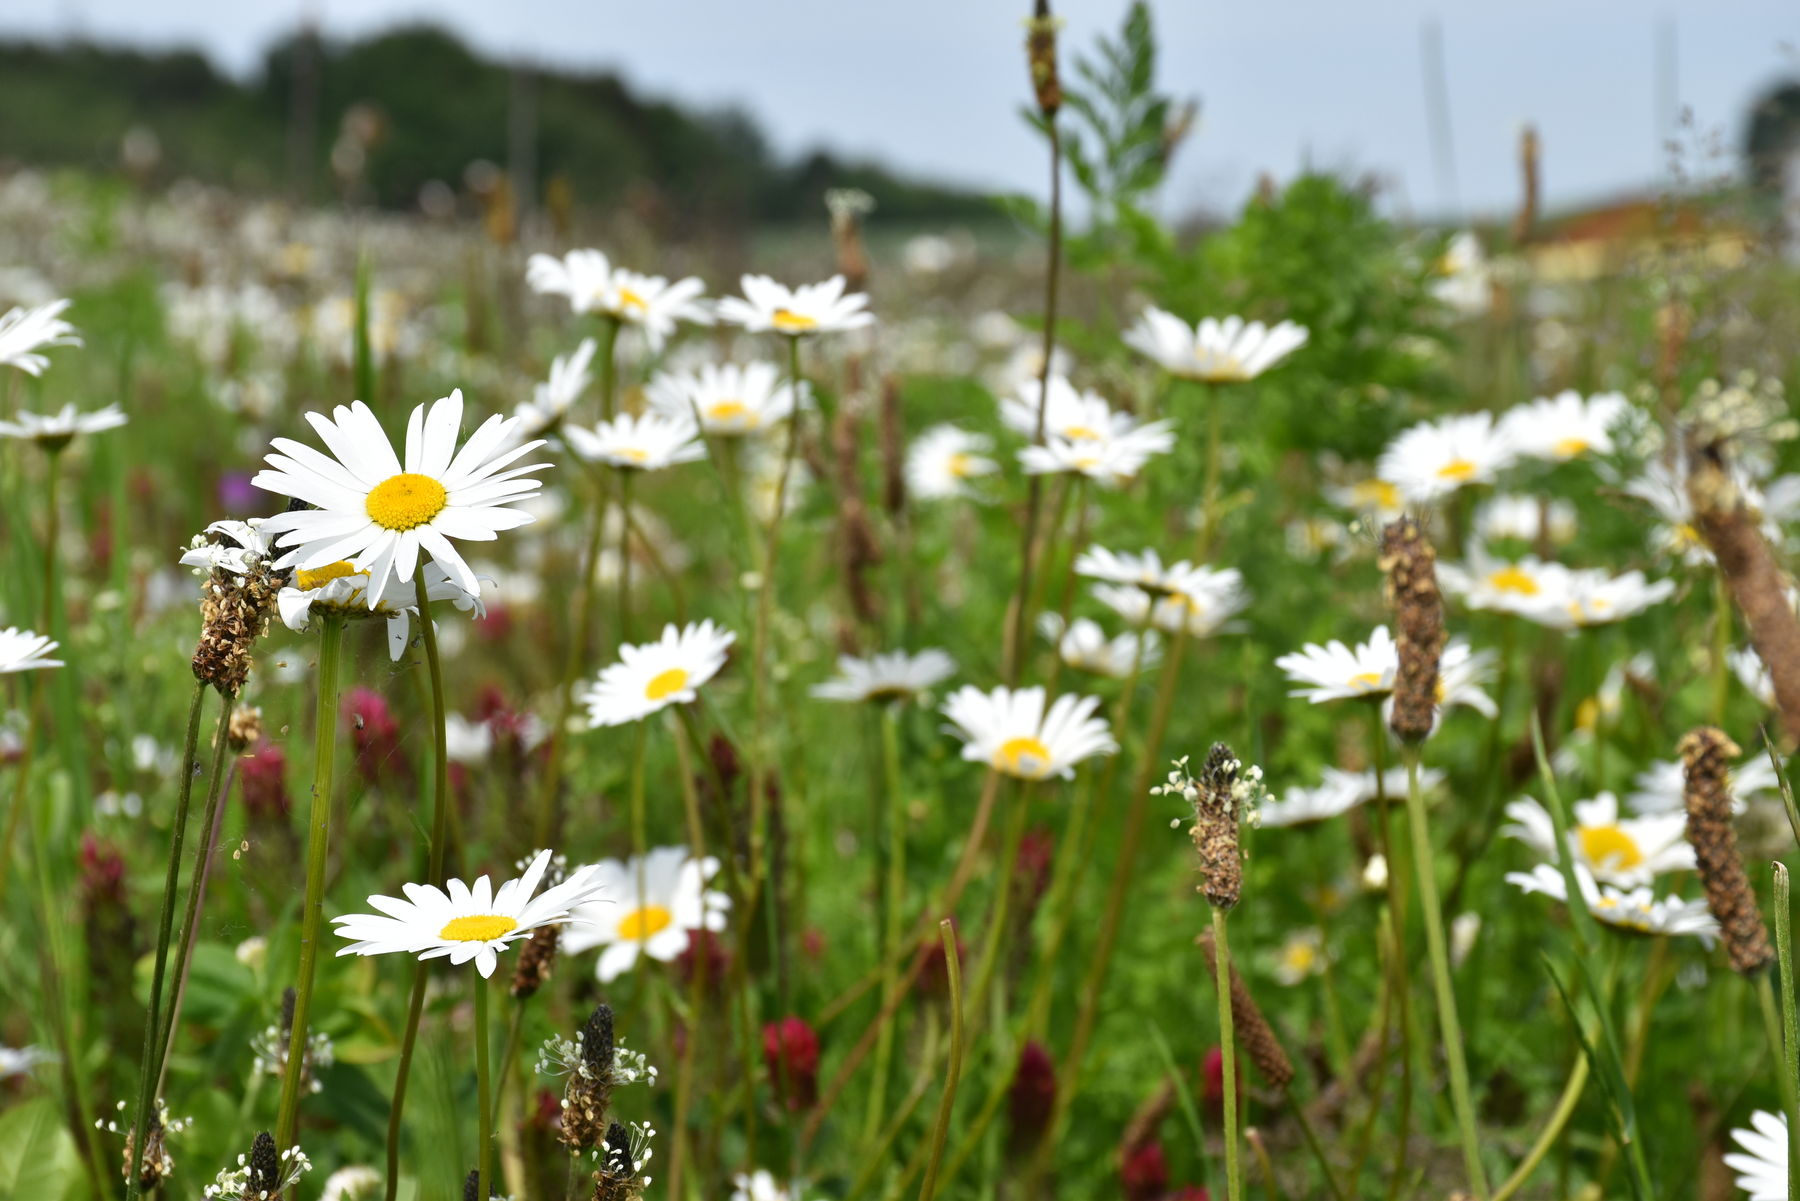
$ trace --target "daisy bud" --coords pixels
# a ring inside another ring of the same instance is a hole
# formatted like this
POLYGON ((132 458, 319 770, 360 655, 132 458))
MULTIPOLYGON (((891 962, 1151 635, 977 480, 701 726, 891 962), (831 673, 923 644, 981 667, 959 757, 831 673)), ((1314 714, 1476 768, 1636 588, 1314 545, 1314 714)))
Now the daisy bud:
MULTIPOLYGON (((1266 1081, 1276 1088, 1285 1090, 1294 1078, 1295 1072, 1291 1062, 1234 964, 1230 972, 1230 1005, 1238 1043, 1266 1081)), ((1198 941, 1211 971, 1216 972, 1215 951, 1211 931, 1200 934, 1198 941)))
POLYGON ((1740 754, 1739 748, 1719 730, 1703 726, 1688 733, 1678 745, 1684 768, 1684 800, 1687 812, 1687 836, 1694 850, 1709 909, 1720 926, 1720 934, 1736 971, 1748 978, 1769 966, 1774 956, 1757 903, 1740 859, 1733 824, 1728 764, 1740 754))
POLYGON ((1787 584, 1760 529, 1765 517, 1751 508, 1727 469, 1717 445, 1694 449, 1690 454, 1687 487, 1694 514, 1694 525, 1712 553, 1739 609, 1744 616, 1755 651, 1768 670, 1784 729, 1790 739, 1800 741, 1800 618, 1787 598, 1787 584))
POLYGON ((764 1057, 778 1096, 788 1109, 797 1111, 810 1109, 817 1103, 819 1044, 816 1033, 808 1023, 796 1016, 788 1016, 780 1021, 766 1024, 762 1032, 764 1057))
POLYGON ((1033 17, 1026 22, 1028 34, 1027 47, 1030 76, 1040 113, 1047 119, 1054 119, 1061 106, 1063 97, 1058 70, 1056 38, 1062 22, 1051 15, 1048 0, 1036 0, 1033 17))
POLYGON ((1201 862, 1203 877, 1199 890, 1213 907, 1224 910, 1234 908, 1241 896, 1242 868, 1239 850, 1239 762, 1225 743, 1214 743, 1191 792, 1196 814, 1191 836, 1201 862))
POLYGON ((519 954, 511 986, 511 996, 522 1000, 533 995, 550 979, 556 958, 560 929, 558 925, 546 925, 536 929, 525 942, 519 954))
POLYGON ((1022 1047, 1009 1093, 1009 1120, 1008 1149, 1016 1153, 1036 1146, 1046 1131, 1054 1110, 1057 1087, 1054 1063, 1042 1043, 1028 1040, 1022 1047))
POLYGON ((1402 516, 1384 529, 1379 565, 1387 575, 1389 604, 1394 608, 1398 665, 1389 724, 1396 736, 1406 743, 1418 743, 1428 736, 1434 724, 1439 680, 1439 660, 1445 641, 1441 598, 1435 577, 1435 551, 1416 519, 1402 516))

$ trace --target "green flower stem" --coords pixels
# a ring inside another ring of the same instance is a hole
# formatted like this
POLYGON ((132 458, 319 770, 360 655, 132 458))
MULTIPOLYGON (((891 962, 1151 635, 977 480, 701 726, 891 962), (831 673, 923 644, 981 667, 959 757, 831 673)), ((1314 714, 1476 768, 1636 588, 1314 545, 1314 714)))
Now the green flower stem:
POLYGON ((1407 946, 1407 921, 1400 844, 1393 836, 1391 808, 1386 792, 1387 736, 1378 705, 1371 709, 1371 752, 1375 775, 1379 829, 1386 872, 1386 887, 1391 930, 1390 947, 1392 958, 1393 986, 1399 1029, 1400 1081, 1393 1166, 1390 1173, 1389 1198, 1397 1197, 1405 1179, 1411 1130, 1413 1048, 1416 1036, 1411 998, 1411 976, 1407 946))
MULTIPOLYGON (((177 805, 171 831, 171 843, 159 921, 157 943, 143 1041, 137 1102, 133 1120, 133 1161, 127 1183, 127 1201, 135 1201, 139 1194, 145 1123, 155 1099, 153 1093, 156 1076, 157 1049, 160 1037, 160 1008, 179 879, 181 854, 189 812, 201 720, 207 685, 196 680, 191 700, 183 753, 179 763, 180 778, 177 805)), ((27 765, 21 764, 21 782, 27 765)))
POLYGON ((1454 992, 1450 977, 1449 962, 1423 795, 1419 782, 1419 757, 1417 749, 1409 746, 1404 753, 1408 779, 1407 808, 1416 878, 1423 916, 1439 1014, 1441 1040, 1449 1071, 1452 1103, 1457 1119, 1470 1189, 1477 1201, 1486 1201, 1489 1192, 1482 1164, 1454 992))
POLYGON ((939 923, 940 939, 945 957, 951 1012, 951 1043, 948 1073, 933 1130, 930 1154, 918 1201, 933 1201, 937 1186, 939 1167, 953 1110, 963 1059, 963 1023, 961 978, 954 926, 948 918, 939 923))
MULTIPOLYGON (((901 939, 901 911, 904 897, 906 834, 899 758, 898 705, 880 705, 879 716, 883 786, 880 792, 881 815, 885 820, 885 841, 881 946, 882 985, 880 995, 884 1005, 892 1001, 898 991, 899 963, 896 953, 901 939)), ((894 1023, 885 1023, 878 1034, 870 1095, 863 1133, 865 1144, 875 1140, 882 1127, 894 1035, 894 1023)))
POLYGON ((339 706, 338 683, 344 617, 334 614, 322 614, 315 726, 315 767, 310 809, 308 851, 299 966, 293 1021, 284 1073, 275 1138, 279 1151, 293 1146, 307 1043, 309 1017, 322 923, 322 905, 329 845, 334 789, 335 740, 339 706))
MULTIPOLYGON (((1790 1198, 1800 1198, 1800 1105, 1796 1102, 1800 1094, 1800 1013, 1797 1013, 1791 927, 1791 884, 1789 872, 1785 864, 1776 860, 1772 865, 1774 885, 1774 907, 1779 974, 1784 1056, 1781 1060, 1783 1087, 1782 1091, 1789 1131, 1788 1169, 1790 1198)), ((1763 978, 1763 992, 1768 992, 1768 975, 1765 971, 1763 978)))
MULTIPOLYGON (((688 1117, 692 1103, 694 1057, 697 1038, 684 1039, 676 1068, 674 1125, 668 1196, 675 1201, 683 1199, 682 1187, 689 1150, 688 1117)), ((703 860, 707 857, 707 847, 695 781, 693 760, 699 748, 690 753, 691 732, 685 723, 674 735, 688 839, 695 858, 703 860)), ((689 983, 688 1008, 689 1029, 695 1029, 704 1019, 710 956, 696 953, 689 983)), ((688 711, 683 706, 680 711, 685 717, 688 711)))
POLYGON ((617 317, 608 315, 602 320, 600 333, 598 361, 600 404, 602 420, 609 421, 615 416, 616 360, 616 347, 622 321, 617 317))
POLYGON ((1221 389, 1200 383, 1200 389, 1207 403, 1208 422, 1202 520, 1196 534, 1193 553, 1195 562, 1204 564, 1210 554, 1217 535, 1222 469, 1222 422, 1221 389))
POLYGON ((979 1030, 983 1017, 989 990, 993 984, 1009 931, 1011 894, 1014 890, 1014 875, 1028 815, 1032 792, 1029 780, 1022 782, 1013 790, 997 872, 994 876, 996 890, 986 938, 978 965, 975 985, 971 997, 971 1024, 979 1030))
POLYGON ((1228 1201, 1242 1201, 1244 1185, 1239 1143, 1241 1138, 1239 1123, 1234 1020, 1230 996, 1230 955, 1227 937, 1227 913, 1216 907, 1210 911, 1215 954, 1215 982, 1222 1063, 1223 1128, 1222 1132, 1228 1201))
POLYGON ((621 520, 617 612, 617 639, 621 646, 632 641, 631 626, 631 566, 632 524, 630 517, 633 487, 636 471, 624 469, 619 472, 621 520))
POLYGON ((486 1198, 489 1194, 494 1130, 490 1075, 489 1016, 489 981, 477 971, 472 973, 475 998, 475 1042, 478 1092, 479 1130, 477 1167, 477 1198, 486 1198))

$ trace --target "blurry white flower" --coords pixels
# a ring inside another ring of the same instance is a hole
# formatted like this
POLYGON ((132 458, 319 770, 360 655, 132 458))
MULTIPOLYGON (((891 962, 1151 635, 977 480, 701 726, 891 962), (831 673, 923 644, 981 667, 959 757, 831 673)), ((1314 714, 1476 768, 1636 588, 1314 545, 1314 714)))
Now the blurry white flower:
POLYGON ((1393 482, 1409 504, 1426 504, 1442 499, 1465 485, 1489 482, 1516 457, 1509 441, 1499 432, 1490 413, 1451 416, 1417 424, 1396 437, 1378 459, 1378 477, 1393 482))
POLYGON ((547 381, 535 385, 533 399, 517 406, 514 415, 517 421, 513 436, 522 440, 538 438, 557 430, 591 380, 590 365, 597 347, 593 338, 584 338, 572 355, 555 357, 552 361, 547 381))
POLYGON ((56 1057, 53 1053, 37 1047, 29 1046, 18 1048, 0 1046, 0 1080, 28 1074, 39 1064, 54 1061, 56 1057))
POLYGON ((1147 621, 1166 633, 1186 632, 1189 636, 1206 637, 1220 630, 1248 605, 1250 598, 1237 569, 1216 570, 1179 563, 1170 569, 1171 575, 1185 567, 1177 590, 1159 594, 1135 585, 1100 584, 1093 589, 1095 598, 1121 615, 1133 628, 1147 621))
POLYGON ((603 252, 593 249, 576 249, 559 259, 542 253, 532 255, 527 264, 527 283, 536 293, 565 295, 575 313, 597 312, 642 328, 650 348, 657 351, 674 331, 678 320, 711 325, 713 317, 701 300, 705 285, 695 276, 672 283, 662 276, 649 276, 614 267, 603 252))
POLYGON ((931 648, 912 654, 902 651, 878 654, 866 659, 845 655, 839 657, 836 677, 811 687, 811 695, 822 700, 887 702, 915 700, 955 673, 956 665, 949 655, 941 649, 931 648))
POLYGON ((0 365, 11 366, 37 377, 47 368, 50 360, 39 351, 57 346, 78 346, 83 345, 73 326, 60 318, 71 302, 66 299, 59 299, 29 309, 16 307, 0 316, 0 365))
MULTIPOLYGON (((1575 802, 1573 809, 1574 823, 1568 834, 1578 864, 1590 871, 1599 882, 1627 889, 1649 884, 1664 872, 1692 870, 1695 866, 1694 850, 1685 840, 1685 814, 1678 812, 1636 817, 1621 817, 1616 796, 1602 791, 1594 799, 1575 802)), ((1504 811, 1515 823, 1502 828, 1501 834, 1521 841, 1545 859, 1555 862, 1558 857, 1553 819, 1543 805, 1529 797, 1509 803, 1504 811)))
POLYGON ((1615 392, 1585 396, 1567 389, 1554 397, 1537 399, 1513 407, 1501 419, 1498 432, 1518 455, 1555 461, 1566 461, 1589 454, 1608 454, 1614 449, 1609 429, 1631 406, 1623 394, 1615 392))
POLYGON ((1134 479, 1151 457, 1169 451, 1174 445, 1173 424, 1165 419, 1137 425, 1126 419, 1099 436, 1076 439, 1049 437, 1044 444, 1026 446, 1018 452, 1019 460, 1027 474, 1077 474, 1092 479, 1107 487, 1117 487, 1134 479))
POLYGON ((1324 969, 1326 955, 1322 931, 1317 928, 1305 928, 1289 934, 1277 951, 1272 973, 1277 982, 1285 986, 1295 986, 1310 976, 1318 974, 1324 969))
POLYGON ((562 434, 572 450, 588 461, 599 462, 624 470, 652 471, 706 458, 706 447, 699 439, 691 417, 668 417, 656 411, 638 415, 624 413, 591 429, 576 425, 566 426, 562 434))
POLYGON ((0 675, 63 666, 63 661, 45 657, 57 649, 59 644, 48 637, 15 627, 0 628, 0 675))
POLYGON ((672 961, 688 948, 692 930, 724 931, 731 898, 705 886, 721 865, 716 858, 694 859, 685 846, 654 848, 643 859, 605 860, 582 871, 592 873, 598 887, 593 899, 578 908, 562 934, 561 945, 564 954, 580 954, 597 947, 605 947, 595 966, 600 982, 608 983, 632 968, 642 954, 663 962, 672 961))
POLYGON ((874 322, 873 314, 867 312, 868 297, 862 293, 845 294, 846 280, 838 274, 823 282, 791 289, 764 275, 746 275, 741 278, 742 297, 724 297, 718 303, 718 317, 753 332, 769 331, 796 337, 861 328, 874 322))
POLYGON ((1474 531, 1482 542, 1504 539, 1514 539, 1534 545, 1547 530, 1547 541, 1555 545, 1570 542, 1577 532, 1576 507, 1567 499, 1518 495, 1494 495, 1477 507, 1474 518, 1474 531))
MULTIPOLYGON (((1633 791, 1626 797, 1626 803, 1634 812, 1644 815, 1683 815, 1685 811, 1685 774, 1682 762, 1678 759, 1655 762, 1638 773, 1633 782, 1633 791)), ((1750 754, 1731 772, 1729 784, 1733 813, 1743 813, 1749 799, 1761 794, 1776 794, 1779 790, 1779 780, 1766 755, 1759 752, 1750 754)))
MULTIPOLYGON (((1577 863, 1575 870, 1578 885, 1590 914, 1603 923, 1632 932, 1657 935, 1694 935, 1709 949, 1717 938, 1718 927, 1704 900, 1684 901, 1674 897, 1657 899, 1648 886, 1627 891, 1597 884, 1586 868, 1577 863)), ((1511 872, 1504 879, 1528 893, 1540 893, 1567 904, 1566 884, 1561 869, 1550 864, 1539 864, 1529 873, 1511 872)))
POLYGON ((1065 627, 1062 617, 1055 613, 1044 613, 1039 618, 1039 630, 1055 644, 1060 658, 1070 667, 1104 677, 1122 679, 1156 665, 1161 657, 1160 641, 1154 632, 1145 631, 1140 649, 1139 634, 1127 631, 1109 639, 1097 623, 1088 618, 1076 618, 1065 627))
MULTIPOLYGON (((348 618, 385 617, 390 658, 398 662, 410 640, 410 618, 417 610, 416 584, 404 584, 391 572, 383 577, 379 587, 373 587, 370 573, 356 571, 348 561, 339 561, 314 569, 294 570, 291 584, 280 589, 276 598, 277 614, 290 630, 305 632, 315 612, 331 612, 348 618)), ((436 563, 426 563, 422 569, 428 601, 450 601, 460 611, 486 615, 480 600, 449 579, 436 563)))
MULTIPOLYGON (((668 417, 693 420, 697 412, 704 433, 720 437, 756 434, 794 414, 796 391, 772 363, 759 361, 746 364, 706 364, 693 371, 664 371, 653 378, 644 390, 649 407, 668 417)), ((809 403, 809 390, 803 382, 798 393, 802 409, 809 403)))
POLYGON ((1492 301, 1492 275, 1478 237, 1471 231, 1464 230, 1454 235, 1436 265, 1437 278, 1430 287, 1434 297, 1462 316, 1477 316, 1487 311, 1492 301))
POLYGON ((591 727, 614 726, 640 720, 669 706, 695 701, 698 687, 713 678, 723 666, 735 635, 707 621, 682 627, 666 625, 658 642, 620 646, 620 660, 604 669, 584 695, 591 727))
POLYGON ((1042 687, 1011 689, 1000 687, 986 693, 972 686, 964 686, 946 700, 941 710, 952 725, 946 728, 964 741, 963 759, 984 763, 1005 774, 1029 780, 1072 776, 1075 764, 1094 755, 1109 755, 1118 750, 1104 721, 1094 716, 1100 698, 1063 695, 1045 709, 1046 693, 1042 687))
POLYGON ((950 424, 938 424, 922 432, 908 447, 905 471, 908 493, 916 499, 935 500, 974 494, 969 481, 999 471, 998 463, 986 456, 994 442, 989 436, 969 432, 950 424))
POLYGON ((50 450, 59 450, 68 444, 76 435, 100 432, 125 425, 128 419, 116 404, 90 413, 79 413, 71 401, 54 414, 44 415, 21 410, 16 413, 16 420, 0 421, 0 436, 33 441, 50 450))
POLYGON ((1465 912, 1453 918, 1450 927, 1449 951, 1452 967, 1460 967, 1473 949, 1483 924, 1481 914, 1473 912, 1465 912))
POLYGON ((1308 331, 1286 320, 1270 328, 1261 322, 1245 322, 1241 317, 1205 318, 1194 328, 1164 310, 1150 306, 1123 336, 1124 343, 1150 358, 1174 376, 1212 382, 1242 381, 1254 379, 1307 342, 1308 331))
POLYGON ((1019 383, 1016 395, 1002 399, 1000 406, 1000 418, 1007 427, 1028 438, 1034 438, 1039 431, 1040 411, 1044 439, 1055 437, 1074 442, 1104 439, 1115 433, 1129 433, 1137 424, 1129 414, 1115 413, 1105 399, 1093 391, 1078 391, 1064 376, 1052 375, 1049 381, 1047 406, 1041 403, 1045 390, 1040 380, 1030 379, 1019 383))
POLYGON ((1750 1201, 1786 1201, 1790 1196, 1788 1171, 1791 1148, 1790 1130, 1787 1115, 1758 1110, 1751 1114, 1751 1128, 1734 1128, 1730 1135, 1738 1150, 1723 1156, 1723 1163, 1737 1173, 1735 1185, 1747 1194, 1750 1201))

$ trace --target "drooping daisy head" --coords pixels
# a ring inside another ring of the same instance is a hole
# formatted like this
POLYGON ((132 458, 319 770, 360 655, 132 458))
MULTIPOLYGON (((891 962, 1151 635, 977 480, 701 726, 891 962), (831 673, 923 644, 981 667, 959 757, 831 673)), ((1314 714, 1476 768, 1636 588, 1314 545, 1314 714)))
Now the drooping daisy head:
POLYGON ((73 403, 67 403, 56 413, 45 415, 24 411, 16 412, 14 420, 0 421, 0 436, 34 442, 43 449, 54 452, 62 450, 79 434, 90 434, 116 428, 127 423, 127 418, 117 405, 110 405, 90 413, 79 413, 73 403))
POLYGON ((484 874, 472 886, 451 878, 445 888, 409 883, 403 886, 405 900, 373 894, 368 901, 380 914, 348 914, 332 919, 339 937, 354 940, 337 955, 416 954, 420 960, 447 957, 456 965, 474 961, 483 978, 493 976, 499 952, 540 927, 568 922, 577 907, 598 897, 601 885, 596 873, 586 868, 571 875, 567 880, 534 896, 552 858, 551 850, 542 850, 521 876, 494 889, 484 874))
POLYGON ((458 451, 457 442, 464 409, 460 389, 428 406, 416 406, 409 421, 403 463, 371 410, 361 402, 335 408, 332 418, 314 412, 306 415, 334 458, 287 438, 274 439, 269 466, 251 480, 257 487, 304 501, 315 508, 279 514, 265 520, 261 529, 290 550, 277 564, 312 571, 343 560, 380 581, 392 573, 410 583, 422 552, 466 592, 478 596, 480 583, 451 540, 488 541, 533 519, 527 511, 508 506, 536 495, 540 486, 530 475, 548 464, 511 465, 543 442, 531 441, 508 447, 517 418, 489 417, 458 451))
POLYGON ((1610 453, 1614 446, 1609 429, 1631 406, 1623 394, 1614 392, 1585 397, 1570 389, 1551 397, 1541 397, 1509 409, 1499 423, 1499 433, 1518 455, 1561 463, 1584 456, 1610 453))
POLYGON ((1161 645, 1156 633, 1146 630, 1140 638, 1139 633, 1127 631, 1109 639, 1098 623, 1086 618, 1077 618, 1066 624, 1058 613, 1045 613, 1039 617, 1039 629, 1056 646, 1060 659, 1071 668, 1107 678, 1123 679, 1154 666, 1160 661, 1161 645))
MULTIPOLYGON (((391 572, 377 583, 369 573, 356 571, 351 563, 342 560, 314 569, 299 569, 292 573, 291 581, 276 594, 276 609, 284 625, 297 633, 309 630, 314 614, 327 613, 347 618, 378 617, 386 618, 389 655, 397 663, 410 641, 410 618, 417 615, 417 585, 404 584, 391 572)), ((433 562, 420 568, 429 601, 449 601, 459 610, 483 618, 487 612, 479 597, 466 591, 433 562)))
POLYGON ((1026 446, 1017 453, 1026 474, 1075 474, 1094 480, 1106 487, 1118 487, 1133 480, 1152 457, 1168 452, 1174 445, 1173 423, 1165 419, 1139 424, 1122 415, 1116 415, 1110 428, 1098 437, 1071 439, 1058 436, 1048 437, 1043 444, 1026 446))
POLYGON ((572 354, 552 359, 547 381, 535 385, 532 400, 518 405, 514 414, 518 422, 513 435, 523 440, 544 437, 558 430, 591 380, 590 366, 597 347, 594 339, 585 337, 572 354))
POLYGON ((695 276, 672 283, 663 276, 649 276, 615 267, 604 253, 590 248, 571 251, 561 259, 542 253, 532 255, 527 265, 527 284, 538 293, 565 295, 575 313, 597 312, 641 328, 652 351, 659 350, 680 321, 711 325, 712 315, 701 299, 705 285, 695 276))
POLYGON ((1730 1135, 1737 1149, 1723 1156, 1723 1163, 1736 1174, 1735 1185, 1748 1195, 1749 1201, 1787 1201, 1790 1195, 1788 1170, 1791 1147, 1790 1131, 1786 1115, 1759 1110, 1752 1113, 1750 1128, 1734 1128, 1730 1135))
POLYGON ((866 659, 845 655, 838 657, 838 675, 811 688, 811 695, 823 700, 887 703, 916 700, 955 673, 956 663, 941 649, 931 648, 912 654, 902 651, 878 654, 866 659))
POLYGON ((56 650, 59 644, 48 637, 15 627, 0 628, 0 675, 64 666, 63 661, 46 657, 56 650))
POLYGON ((1307 329, 1286 320, 1272 327, 1260 322, 1246 322, 1238 316, 1204 318, 1193 328, 1174 315, 1150 306, 1124 336, 1125 343, 1153 360, 1174 376, 1211 382, 1247 381, 1255 378, 1304 345, 1308 339, 1307 329))
POLYGON ((913 440, 908 448, 905 470, 908 494, 916 499, 933 500, 974 495, 971 481, 998 472, 999 465, 986 455, 993 449, 993 439, 985 435, 968 432, 954 425, 945 423, 930 427, 913 440))
POLYGON ((595 967, 600 982, 608 983, 633 967, 642 954, 667 963, 687 949, 692 931, 702 929, 716 933, 724 931, 730 898, 705 886, 721 865, 716 858, 694 859, 685 846, 655 848, 641 859, 605 860, 589 868, 597 885, 596 897, 576 909, 575 922, 563 932, 561 947, 567 955, 604 947, 595 967))
POLYGON ((1483 413, 1450 416, 1421 423, 1401 433, 1383 452, 1378 462, 1378 477, 1394 482, 1408 504, 1427 504, 1440 500, 1466 485, 1489 482, 1516 458, 1509 440, 1501 434, 1491 414, 1483 413))
POLYGON ((1000 687, 986 693, 972 686, 964 686, 946 700, 941 710, 952 725, 946 728, 964 741, 963 759, 984 763, 1005 774, 1028 780, 1071 777, 1076 764, 1092 756, 1113 754, 1117 749, 1104 721, 1094 716, 1100 698, 1063 695, 1045 710, 1046 693, 1042 687, 1015 689, 1000 687))
MULTIPOLYGON (((1590 913, 1600 922, 1626 932, 1663 936, 1693 935, 1709 949, 1718 937, 1718 924, 1708 910, 1705 900, 1683 901, 1676 897, 1657 899, 1648 886, 1625 891, 1608 885, 1599 885, 1584 866, 1575 865, 1577 885, 1590 913)), ((1567 904, 1566 882, 1560 867, 1540 862, 1530 873, 1509 872, 1504 879, 1527 893, 1540 893, 1567 904)))
POLYGON ((62 346, 79 346, 83 343, 72 325, 60 318, 71 302, 66 299, 59 299, 31 308, 15 307, 0 316, 0 365, 11 366, 33 376, 40 376, 49 364, 49 359, 40 352, 45 349, 62 346))
POLYGON ((620 661, 606 668, 584 696, 592 727, 621 725, 636 721, 667 707, 696 700, 698 688, 712 678, 724 664, 735 635, 707 620, 683 627, 667 624, 657 642, 620 647, 620 661))
POLYGON ((874 315, 867 311, 868 297, 861 293, 845 294, 846 280, 841 274, 816 284, 790 288, 765 275, 748 274, 741 278, 742 297, 723 297, 718 303, 718 317, 752 332, 773 332, 794 338, 866 327, 874 321, 874 315))
POLYGON ((650 408, 670 418, 697 419, 703 432, 711 437, 734 437, 760 434, 810 404, 810 389, 803 382, 797 392, 773 363, 760 361, 743 364, 706 364, 694 370, 666 371, 655 376, 646 387, 645 396, 650 408))
MULTIPOLYGON (((1569 832, 1569 843, 1577 864, 1585 868, 1601 883, 1628 889, 1649 885, 1658 874, 1695 868, 1694 850, 1685 839, 1685 814, 1678 812, 1650 816, 1622 817, 1614 794, 1605 792, 1574 805, 1574 823, 1569 832)), ((1553 818, 1535 799, 1526 798, 1507 804, 1506 813, 1514 821, 1500 832, 1525 844, 1552 863, 1558 859, 1553 818)))
POLYGON ((572 450, 588 461, 603 463, 621 470, 656 471, 676 464, 696 461, 705 458, 706 450, 690 417, 648 412, 640 415, 624 413, 591 429, 575 425, 566 426, 563 434, 572 450))

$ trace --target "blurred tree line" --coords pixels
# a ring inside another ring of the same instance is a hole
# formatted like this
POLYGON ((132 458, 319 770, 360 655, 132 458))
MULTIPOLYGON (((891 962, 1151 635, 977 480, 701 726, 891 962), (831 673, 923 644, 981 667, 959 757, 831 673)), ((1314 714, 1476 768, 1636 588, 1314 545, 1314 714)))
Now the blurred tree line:
POLYGON ((537 205, 547 195, 585 208, 629 204, 666 227, 738 225, 816 216, 826 187, 859 187, 875 197, 886 219, 923 221, 991 216, 991 203, 975 193, 904 178, 872 163, 843 161, 819 151, 792 162, 780 162, 751 118, 736 110, 702 112, 638 96, 612 73, 530 69, 489 59, 440 28, 415 24, 354 41, 329 40, 302 30, 272 45, 252 79, 233 80, 195 50, 149 51, 77 42, 0 41, 0 160, 107 170, 118 164, 131 131, 141 166, 162 177, 189 176, 250 191, 283 192, 313 201, 339 195, 389 208, 415 207, 428 187, 463 188, 472 164, 495 164, 537 205))

